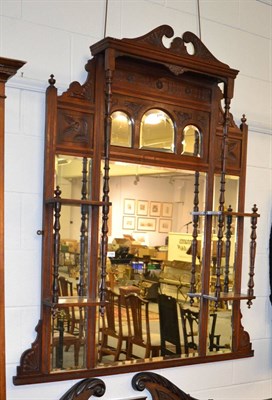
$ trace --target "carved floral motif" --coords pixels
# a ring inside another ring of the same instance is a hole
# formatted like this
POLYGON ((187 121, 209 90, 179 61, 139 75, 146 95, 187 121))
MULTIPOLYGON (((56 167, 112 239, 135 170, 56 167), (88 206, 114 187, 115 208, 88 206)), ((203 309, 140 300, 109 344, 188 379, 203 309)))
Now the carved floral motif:
POLYGON ((89 144, 90 140, 90 117, 86 114, 73 112, 69 112, 61 111, 59 115, 58 138, 58 143, 67 142, 77 142, 89 144))

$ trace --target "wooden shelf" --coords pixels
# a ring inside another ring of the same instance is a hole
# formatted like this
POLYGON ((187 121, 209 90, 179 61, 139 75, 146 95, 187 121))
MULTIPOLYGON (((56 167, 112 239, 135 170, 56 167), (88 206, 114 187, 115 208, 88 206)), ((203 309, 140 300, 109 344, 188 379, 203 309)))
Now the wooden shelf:
POLYGON ((79 206, 83 205, 92 206, 102 206, 107 205, 109 206, 113 203, 100 201, 88 200, 71 199, 67 199, 59 198, 60 199, 54 198, 50 198, 44 201, 47 204, 54 204, 58 202, 64 205, 70 205, 79 206))
POLYGON ((61 307, 63 308, 75 306, 79 307, 82 306, 98 306, 103 304, 98 300, 96 301, 90 299, 86 297, 79 297, 81 296, 75 297, 66 296, 64 297, 59 297, 58 302, 59 303, 55 303, 50 299, 45 299, 43 303, 45 305, 54 308, 61 307))
POLYGON ((200 298, 202 297, 209 300, 214 301, 225 301, 244 300, 252 300, 256 298, 256 296, 250 296, 247 294, 238 293, 230 292, 226 293, 222 292, 221 291, 220 296, 216 296, 215 293, 204 294, 202 293, 188 293, 189 298, 200 298))
POLYGON ((219 211, 192 211, 190 214, 193 216, 218 216, 222 215, 226 216, 243 217, 260 217, 260 214, 258 213, 250 212, 252 213, 241 212, 237 212, 219 211))

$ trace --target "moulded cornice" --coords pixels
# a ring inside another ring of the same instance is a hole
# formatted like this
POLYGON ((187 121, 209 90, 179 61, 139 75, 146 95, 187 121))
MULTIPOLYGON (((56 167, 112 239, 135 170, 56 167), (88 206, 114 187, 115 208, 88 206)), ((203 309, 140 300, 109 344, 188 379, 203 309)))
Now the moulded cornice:
POLYGON ((5 82, 10 78, 15 75, 18 70, 19 69, 26 63, 25 61, 17 60, 1 57, 0 58, 0 81, 5 82))

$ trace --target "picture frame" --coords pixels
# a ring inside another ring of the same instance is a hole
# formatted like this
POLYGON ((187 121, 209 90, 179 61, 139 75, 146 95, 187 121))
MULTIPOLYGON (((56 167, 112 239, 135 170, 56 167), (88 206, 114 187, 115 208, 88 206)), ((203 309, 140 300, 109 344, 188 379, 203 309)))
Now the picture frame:
POLYGON ((159 222, 159 226, 158 231, 161 233, 169 233, 167 232, 171 231, 172 225, 172 220, 170 219, 160 219, 159 222))
POLYGON ((161 214, 161 203, 159 202, 151 201, 150 204, 150 209, 149 214, 150 216, 159 217, 161 214))
POLYGON ((137 230, 140 231, 155 231, 156 229, 156 218, 152 218, 146 217, 148 218, 140 217, 137 220, 137 230))
POLYGON ((173 203, 167 202, 166 202, 162 204, 162 211, 161 216, 163 217, 170 218, 172 217, 173 207, 173 203))
POLYGON ((135 230, 135 217, 133 216, 123 216, 123 221, 122 228, 126 230, 135 230))
POLYGON ((124 199, 124 208, 123 213, 129 215, 134 215, 135 213, 135 200, 133 199, 124 199))
POLYGON ((146 200, 138 200, 137 203, 137 215, 142 216, 147 216, 148 214, 148 203, 150 203, 146 200))

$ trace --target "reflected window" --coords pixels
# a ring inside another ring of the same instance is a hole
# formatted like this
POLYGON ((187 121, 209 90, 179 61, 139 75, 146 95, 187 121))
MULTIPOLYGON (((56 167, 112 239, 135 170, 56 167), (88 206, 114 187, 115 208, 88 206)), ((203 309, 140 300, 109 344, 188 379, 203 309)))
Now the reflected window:
POLYGON ((115 111, 111 116, 112 120, 111 141, 111 145, 114 145, 124 147, 131 147, 132 143, 132 125, 131 120, 127 114, 121 111, 115 111))
POLYGON ((174 125, 172 120, 168 114, 163 111, 159 109, 151 109, 143 115, 141 122, 140 133, 140 148, 171 152, 172 154, 174 151, 174 125))
POLYGON ((187 155, 198 157, 202 157, 202 135, 198 128, 194 125, 190 125, 192 124, 186 126, 183 130, 182 150, 182 154, 187 155))

